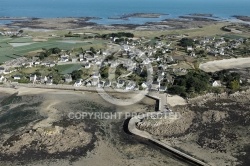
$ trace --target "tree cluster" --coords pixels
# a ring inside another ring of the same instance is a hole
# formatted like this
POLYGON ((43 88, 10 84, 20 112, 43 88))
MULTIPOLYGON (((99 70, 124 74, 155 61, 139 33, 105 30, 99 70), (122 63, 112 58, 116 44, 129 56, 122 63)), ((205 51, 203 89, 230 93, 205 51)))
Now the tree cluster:
POLYGON ((194 42, 195 43, 193 39, 187 38, 182 38, 179 42, 179 46, 185 47, 190 46, 194 46, 194 42))
POLYGON ((120 32, 116 33, 104 34, 103 33, 102 38, 107 38, 105 39, 112 37, 112 38, 116 37, 121 38, 122 37, 133 38, 134 36, 134 34, 133 33, 125 32, 120 32))
POLYGON ((56 46, 55 48, 45 49, 43 49, 43 52, 40 52, 39 57, 40 60, 42 60, 47 57, 48 57, 53 54, 59 54, 61 51, 61 49, 57 48, 56 46))
POLYGON ((187 94, 194 93, 200 93, 209 89, 210 80, 211 76, 208 74, 202 71, 198 70, 199 71, 191 70, 193 71, 189 71, 187 75, 182 76, 178 76, 175 81, 172 87, 169 88, 169 93, 174 94, 180 95, 186 98, 187 94))

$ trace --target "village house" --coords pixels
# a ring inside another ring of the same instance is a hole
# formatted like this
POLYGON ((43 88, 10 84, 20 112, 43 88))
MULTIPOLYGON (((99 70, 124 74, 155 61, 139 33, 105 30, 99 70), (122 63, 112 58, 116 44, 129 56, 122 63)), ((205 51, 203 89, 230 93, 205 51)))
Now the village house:
POLYGON ((164 78, 164 75, 159 74, 157 80, 157 82, 161 82, 164 78))
POLYGON ((34 65, 40 65, 42 63, 40 61, 36 61, 35 60, 34 65))
POLYGON ((93 86, 97 86, 100 80, 100 74, 99 73, 95 73, 92 75, 91 82, 92 87, 93 86))
POLYGON ((160 86, 159 91, 162 92, 166 92, 167 90, 167 86, 160 86))
POLYGON ((3 75, 0 75, 0 83, 6 82, 4 81, 6 80, 5 77, 3 75))
POLYGON ((151 86, 150 90, 154 91, 158 91, 160 87, 160 82, 156 81, 154 81, 151 85, 151 86))
POLYGON ((105 81, 101 81, 98 83, 98 87, 101 88, 105 86, 105 81))
POLYGON ((144 82, 141 84, 141 87, 144 89, 148 89, 149 85, 148 87, 148 83, 144 82))
POLYGON ((64 76, 64 81, 67 83, 71 83, 73 81, 71 76, 72 75, 68 74, 64 76))
POLYGON ((45 77, 40 77, 40 82, 46 84, 46 83, 48 80, 47 76, 43 76, 45 77))
POLYGON ((78 87, 82 85, 82 79, 80 79, 76 81, 74 85, 76 87, 78 87))
POLYGON ((125 80, 118 80, 117 84, 117 88, 121 88, 124 87, 125 83, 125 80))
POLYGON ((189 56, 194 57, 196 57, 196 55, 194 51, 193 51, 189 53, 189 56))
POLYGON ((148 58, 146 58, 143 62, 143 64, 147 65, 151 63, 151 60, 148 58))
POLYGON ((36 74, 34 75, 30 75, 30 82, 32 82, 34 84, 35 83, 37 79, 37 75, 36 74))
POLYGON ((0 67, 0 74, 4 74, 5 70, 5 68, 4 67, 0 67))
POLYGON ((21 78, 21 76, 19 75, 14 75, 13 78, 15 80, 20 80, 21 78))
POLYGON ((24 66, 26 68, 32 67, 34 64, 32 61, 29 61, 22 64, 22 66, 24 66))
POLYGON ((85 69, 89 69, 91 66, 91 64, 89 63, 84 63, 83 65, 85 69))
POLYGON ((128 90, 132 90, 136 87, 136 83, 133 81, 128 81, 128 82, 125 89, 128 90))
POLYGON ((57 64, 54 62, 50 62, 49 65, 49 67, 53 67, 57 64))
POLYGON ((69 60, 69 55, 61 55, 60 59, 61 57, 60 61, 63 62, 68 62, 69 60))
POLYGON ((53 85, 53 79, 51 78, 46 81, 46 85, 53 85))
POLYGON ((72 58, 71 61, 72 63, 76 63, 78 59, 76 58, 72 58))
POLYGON ((105 87, 110 87, 112 85, 110 80, 106 80, 104 86, 105 87))
POLYGON ((222 86, 221 81, 217 80, 215 80, 212 84, 213 87, 221 87, 222 86))
POLYGON ((83 61, 84 55, 82 54, 79 55, 79 60, 80 62, 83 61))
POLYGON ((85 57, 87 61, 92 61, 96 58, 94 56, 88 53, 85 53, 84 55, 84 59, 85 57))
POLYGON ((130 51, 130 47, 127 45, 123 45, 123 50, 127 52, 128 51, 130 51))
POLYGON ((91 81, 91 85, 93 86, 97 86, 99 82, 99 77, 93 77, 91 81))
POLYGON ((191 46, 187 46, 187 50, 186 48, 187 52, 193 51, 193 47, 191 46))

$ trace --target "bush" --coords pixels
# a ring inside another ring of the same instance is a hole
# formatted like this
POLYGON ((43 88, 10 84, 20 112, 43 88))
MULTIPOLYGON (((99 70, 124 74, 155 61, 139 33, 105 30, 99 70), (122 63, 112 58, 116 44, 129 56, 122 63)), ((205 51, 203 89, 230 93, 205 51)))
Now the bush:
POLYGON ((29 83, 30 82, 29 79, 25 78, 20 78, 22 79, 18 80, 18 83, 29 83))
POLYGON ((229 87, 231 90, 235 91, 239 90, 240 86, 239 81, 235 80, 234 80, 230 82, 229 87))

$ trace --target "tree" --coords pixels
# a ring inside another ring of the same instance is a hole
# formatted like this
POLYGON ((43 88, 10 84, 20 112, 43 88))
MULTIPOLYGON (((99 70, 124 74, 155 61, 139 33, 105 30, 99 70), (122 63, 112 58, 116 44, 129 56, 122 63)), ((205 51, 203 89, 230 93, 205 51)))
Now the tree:
POLYGON ((45 56, 48 57, 52 54, 52 50, 50 49, 45 52, 45 56))
POLYGON ((40 53, 39 55, 39 59, 42 60, 45 58, 45 57, 44 53, 40 53))
POLYGON ((77 80, 82 78, 83 71, 81 70, 76 70, 72 72, 71 75, 73 80, 77 80))
POLYGON ((60 49, 56 47, 54 48, 52 48, 51 51, 53 54, 57 54, 61 52, 61 49, 60 49))
POLYGON ((170 93, 173 94, 182 95, 180 94, 185 93, 185 87, 176 85, 173 86, 168 89, 169 94, 170 93))
POLYGON ((183 47, 192 46, 194 45, 194 40, 189 38, 182 38, 179 43, 179 45, 183 47))
POLYGON ((38 70, 37 70, 32 74, 35 74, 37 76, 41 76, 42 75, 40 71, 38 70))
POLYGON ((62 79, 61 75, 59 74, 57 70, 53 69, 51 73, 48 75, 52 76, 53 82, 55 84, 59 84, 59 83, 62 79))
POLYGON ((140 77, 145 78, 148 76, 147 69, 145 67, 140 74, 140 77))
POLYGON ((90 51, 94 54, 96 54, 96 50, 92 47, 90 47, 90 51))
POLYGON ((100 69, 100 74, 103 79, 107 79, 109 75, 109 67, 107 66, 103 67, 100 69))

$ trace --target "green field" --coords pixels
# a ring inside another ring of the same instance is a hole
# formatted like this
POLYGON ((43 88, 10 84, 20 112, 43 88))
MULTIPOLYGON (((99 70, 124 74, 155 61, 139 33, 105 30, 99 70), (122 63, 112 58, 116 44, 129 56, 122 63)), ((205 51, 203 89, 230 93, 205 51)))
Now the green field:
POLYGON ((78 64, 67 64, 63 65, 58 65, 56 68, 60 74, 64 74, 63 75, 72 73, 74 70, 78 70, 82 68, 82 65, 78 64))
POLYGON ((102 48, 104 47, 104 40, 87 40, 85 41, 80 38, 67 38, 67 41, 77 41, 76 43, 72 42, 73 43, 62 42, 62 39, 57 39, 59 38, 53 39, 53 38, 43 42, 34 42, 33 43, 32 38, 12 38, 0 36, 0 63, 2 63, 9 60, 17 58, 21 56, 27 55, 29 52, 36 51, 43 49, 43 48, 48 49, 57 47, 63 50, 70 50, 78 48, 87 49, 91 48, 89 47, 102 48), (32 44, 24 46, 14 47, 9 44, 10 43, 32 43, 32 44))

